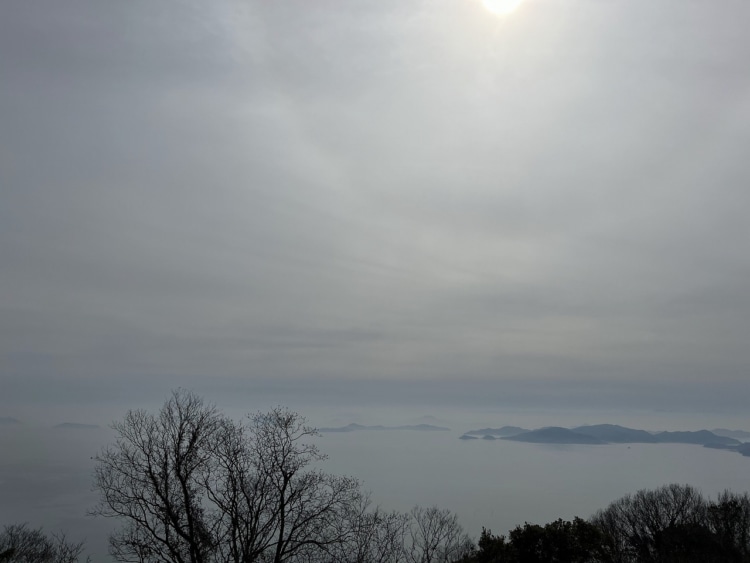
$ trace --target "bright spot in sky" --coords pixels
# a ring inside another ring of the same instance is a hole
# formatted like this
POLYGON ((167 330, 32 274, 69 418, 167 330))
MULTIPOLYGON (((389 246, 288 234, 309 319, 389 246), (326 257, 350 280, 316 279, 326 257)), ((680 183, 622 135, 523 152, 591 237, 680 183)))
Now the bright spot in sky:
POLYGON ((512 12, 521 4, 523 0, 482 0, 482 3, 487 10, 497 15, 506 15, 512 12))

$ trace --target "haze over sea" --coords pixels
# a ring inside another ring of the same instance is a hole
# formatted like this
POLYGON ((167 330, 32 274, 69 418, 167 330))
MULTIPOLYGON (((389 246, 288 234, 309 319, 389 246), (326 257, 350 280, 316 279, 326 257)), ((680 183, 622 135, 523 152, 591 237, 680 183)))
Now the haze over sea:
MULTIPOLYGON (((671 430, 745 426, 746 419, 740 414, 633 411, 536 408, 480 408, 415 405, 342 407, 296 401, 292 406, 317 427, 341 426, 353 422, 370 425, 430 424, 449 427, 451 431, 416 431, 398 430, 325 433, 316 442, 329 459, 323 464, 325 471, 357 477, 372 494, 373 501, 384 508, 405 511, 416 504, 441 506, 457 513, 464 528, 476 538, 484 526, 500 534, 524 522, 545 523, 558 518, 586 517, 624 494, 672 482, 689 483, 711 496, 727 488, 736 491, 750 491, 750 460, 735 453, 682 444, 546 445, 494 440, 461 441, 457 438, 469 429, 515 425, 531 428, 549 425, 573 426, 608 422, 652 430, 671 430)), ((113 523, 85 516, 97 497, 91 490, 92 456, 115 435, 105 426, 113 419, 120 419, 125 409, 81 408, 76 411, 77 421, 102 425, 97 429, 54 429, 55 410, 19 426, 0 427, 0 523, 25 522, 53 531, 64 531, 72 539, 85 539, 94 561, 108 561, 106 536, 113 523)), ((241 409, 237 396, 215 403, 234 418, 263 407, 262 400, 248 398, 249 408, 241 409)))

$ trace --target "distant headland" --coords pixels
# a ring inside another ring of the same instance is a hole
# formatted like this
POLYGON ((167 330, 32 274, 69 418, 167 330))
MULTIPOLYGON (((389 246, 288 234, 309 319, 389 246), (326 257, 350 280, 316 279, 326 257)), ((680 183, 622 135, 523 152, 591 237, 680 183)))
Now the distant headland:
POLYGON ((5 426, 20 425, 21 421, 17 419, 10 417, 0 417, 0 426, 5 426))
POLYGON ((677 443, 701 445, 709 448, 735 451, 750 458, 750 442, 745 443, 734 437, 750 438, 750 433, 739 430, 735 431, 720 429, 714 432, 708 430, 688 431, 668 431, 652 432, 610 424, 599 424, 566 428, 553 426, 530 430, 513 426, 504 426, 500 428, 487 428, 469 431, 460 437, 463 441, 479 438, 496 439, 543 444, 589 444, 594 445, 613 444, 648 443, 658 444, 677 443))

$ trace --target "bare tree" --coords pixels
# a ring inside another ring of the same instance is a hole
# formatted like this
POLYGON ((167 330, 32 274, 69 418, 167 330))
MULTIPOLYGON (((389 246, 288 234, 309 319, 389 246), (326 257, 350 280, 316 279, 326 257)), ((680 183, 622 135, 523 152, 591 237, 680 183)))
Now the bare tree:
POLYGON ((607 533, 614 541, 616 561, 655 561, 661 538, 666 534, 678 530, 685 530, 704 525, 706 521, 706 502, 698 490, 688 485, 671 484, 652 490, 641 490, 633 495, 627 495, 610 504, 606 509, 597 512, 592 519, 592 523, 607 533))
POLYGON ((276 563, 304 559, 312 554, 330 552, 350 539, 353 530, 342 524, 362 496, 358 481, 325 473, 313 466, 325 458, 310 441, 318 433, 298 414, 280 407, 250 416, 246 424, 231 421, 194 394, 176 390, 156 416, 143 411, 130 411, 123 422, 113 424, 118 440, 96 457, 95 487, 101 495, 95 514, 122 519, 125 526, 110 537, 111 554, 119 561, 146 563, 154 562, 195 563, 272 561, 276 563))
POLYGON ((399 563, 404 560, 404 545, 409 519, 408 515, 395 512, 385 512, 376 507, 373 511, 364 513, 360 521, 360 525, 354 538, 355 542, 357 558, 347 560, 359 563, 399 563))
POLYGON ((473 541, 463 530, 456 515, 448 510, 442 510, 435 506, 427 508, 416 506, 410 512, 411 520, 409 532, 411 541, 406 549, 406 559, 411 563, 447 563, 457 561, 471 554, 474 547, 473 541))
MULTIPOLYGON (((50 536, 45 535, 41 528, 31 529, 24 523, 5 526, 0 535, 0 562, 17 563, 78 563, 81 559, 84 547, 84 542, 73 543, 67 540, 65 534, 54 534, 50 536)), ((91 561, 87 557, 86 561, 91 561)))
POLYGON ((100 502, 93 514, 124 520, 125 527, 110 537, 111 554, 118 560, 138 562, 161 561, 200 563, 210 561, 215 547, 212 521, 216 518, 205 506, 205 476, 208 471, 215 437, 221 426, 221 417, 214 407, 205 404, 202 399, 188 392, 175 391, 156 416, 141 410, 129 412, 123 421, 114 423, 112 427, 119 434, 116 443, 102 451, 96 458, 94 486, 100 493, 100 502))
POLYGON ((312 466, 326 458, 309 440, 319 434, 299 415, 280 406, 267 413, 257 413, 249 418, 249 425, 227 424, 215 451, 215 471, 221 476, 218 486, 207 487, 209 497, 220 509, 221 539, 219 546, 225 561, 255 561, 261 558, 279 563, 296 559, 311 553, 326 553, 346 542, 351 532, 343 525, 348 514, 359 501, 361 494, 359 483, 355 479, 327 474, 312 466))
POLYGON ((740 494, 726 490, 718 496, 717 500, 709 503, 707 511, 707 518, 709 527, 724 547, 735 552, 743 560, 750 560, 750 496, 747 492, 740 494))
POLYGON ((359 503, 352 503, 345 516, 341 521, 343 542, 334 546, 325 553, 323 559, 313 559, 309 563, 401 563, 405 561, 404 547, 410 516, 406 514, 395 512, 386 512, 378 507, 371 508, 370 494, 362 494, 359 503))

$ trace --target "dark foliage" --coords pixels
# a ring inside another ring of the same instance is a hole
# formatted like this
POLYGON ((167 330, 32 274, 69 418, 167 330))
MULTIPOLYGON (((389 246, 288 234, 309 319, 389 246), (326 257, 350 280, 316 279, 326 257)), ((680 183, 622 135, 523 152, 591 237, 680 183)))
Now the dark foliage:
POLYGON ((599 528, 581 518, 576 518, 572 521, 565 521, 561 519, 543 526, 527 523, 512 530, 507 539, 503 536, 494 536, 487 530, 483 530, 479 541, 477 553, 467 561, 479 563, 587 563, 611 561, 611 541, 599 528))
POLYGON ((611 538, 614 546, 614 561, 625 563, 693 563, 750 562, 748 540, 750 533, 750 500, 746 494, 740 496, 726 491, 715 501, 708 501, 695 489, 687 485, 672 484, 653 490, 642 490, 633 495, 628 495, 612 503, 593 517, 592 522, 611 538))
POLYGON ((509 532, 508 536, 494 536, 489 530, 483 529, 475 554, 464 559, 466 563, 750 563, 750 495, 724 492, 714 501, 706 500, 698 490, 688 485, 671 484, 654 490, 642 490, 614 501, 607 508, 596 513, 589 522, 576 517, 573 521, 558 520, 543 526, 527 523, 509 532))

